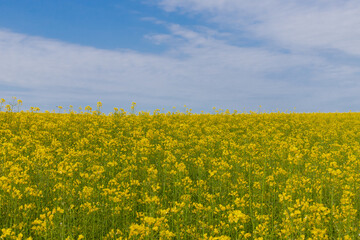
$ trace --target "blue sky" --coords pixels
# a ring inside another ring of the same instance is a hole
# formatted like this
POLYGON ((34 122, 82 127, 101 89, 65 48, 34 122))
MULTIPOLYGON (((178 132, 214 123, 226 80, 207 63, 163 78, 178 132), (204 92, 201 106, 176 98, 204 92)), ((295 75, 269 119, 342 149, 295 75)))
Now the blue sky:
POLYGON ((197 112, 204 111, 211 112, 213 107, 232 110, 257 110, 261 104, 263 111, 282 110, 291 110, 295 107, 298 112, 360 111, 359 85, 360 67, 360 15, 360 2, 353 0, 303 1, 268 0, 264 1, 196 0, 100 1, 96 0, 59 1, 29 0, 0 0, 0 97, 9 100, 14 96, 23 99, 26 108, 36 106, 44 110, 53 110, 57 105, 68 106, 96 106, 97 101, 103 101, 105 111, 109 112, 114 107, 129 108, 133 101, 137 102, 137 109, 143 111, 158 109, 172 110, 173 105, 181 111, 185 105, 197 112))
POLYGON ((131 0, 127 1, 90 1, 86 0, 78 1, 47 1, 43 0, 35 1, 6 1, 0 1, 0 19, 2 27, 18 33, 47 38, 60 40, 65 42, 105 49, 115 49, 122 48, 148 52, 157 52, 164 49, 147 40, 144 36, 152 32, 161 33, 165 33, 166 29, 164 27, 145 20, 147 17, 154 17, 171 21, 180 21, 185 24, 191 20, 180 15, 167 13, 159 8, 154 4, 131 0))

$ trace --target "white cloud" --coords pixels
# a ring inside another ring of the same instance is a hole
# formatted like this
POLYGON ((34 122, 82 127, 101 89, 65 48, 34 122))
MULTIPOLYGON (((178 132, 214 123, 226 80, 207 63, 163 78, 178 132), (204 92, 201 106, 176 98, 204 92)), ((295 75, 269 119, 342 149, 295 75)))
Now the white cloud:
POLYGON ((296 0, 292 1, 278 0, 255 1, 249 0, 235 1, 231 0, 163 0, 159 2, 163 8, 169 11, 174 11, 180 9, 186 12, 194 12, 208 15, 211 20, 223 24, 227 24, 227 27, 237 30, 244 30, 254 37, 271 41, 279 46, 296 51, 315 48, 329 48, 341 50, 349 54, 360 54, 360 46, 357 41, 360 37, 360 28, 356 27, 360 25, 360 2, 355 0, 346 0, 310 1, 296 0))
POLYGON ((131 93, 138 93, 142 91, 154 91, 156 85, 166 85, 165 79, 167 72, 165 62, 173 61, 164 57, 142 54, 129 51, 110 51, 70 44, 52 40, 18 34, 5 31, 0 31, 0 71, 2 74, 0 77, 0 83, 26 87, 32 89, 43 89, 50 93, 56 93, 56 89, 67 88, 80 88, 90 91, 106 93, 125 91, 131 93), (152 66, 162 66, 162 71, 158 68, 153 69, 152 66))
MULTIPOLYGON (((15 95, 32 105, 38 106, 49 109, 66 104, 81 105, 95 103, 100 100, 111 106, 128 106, 133 101, 137 101, 140 108, 149 110, 156 108, 187 105, 198 111, 203 110, 210 111, 212 106, 234 109, 255 109, 259 104, 270 110, 275 108, 288 109, 295 107, 301 111, 323 111, 347 110, 349 104, 344 102, 328 106, 326 101, 334 101, 344 96, 356 96, 355 92, 360 86, 352 86, 352 91, 348 91, 348 85, 355 83, 360 71, 357 65, 335 64, 318 54, 307 51, 281 52, 264 47, 242 47, 229 44, 227 40, 230 33, 224 33, 216 30, 198 26, 191 30, 180 25, 159 21, 155 23, 167 25, 169 34, 150 34, 145 37, 158 44, 166 44, 170 47, 167 52, 160 54, 149 54, 127 50, 106 50, 72 44, 59 41, 0 30, 0 97, 15 95), (344 84, 339 84, 339 77, 342 77, 344 84), (321 89, 325 94, 318 94, 321 89)), ((216 2, 209 9, 214 12, 218 8, 222 11, 235 11, 228 1, 216 2)), ((206 7, 209 2, 188 0, 183 3, 194 3, 194 10, 198 11, 206 7)), ((177 2, 167 1, 167 9, 178 6, 177 2)), ((261 23, 254 32, 260 31, 261 23)))

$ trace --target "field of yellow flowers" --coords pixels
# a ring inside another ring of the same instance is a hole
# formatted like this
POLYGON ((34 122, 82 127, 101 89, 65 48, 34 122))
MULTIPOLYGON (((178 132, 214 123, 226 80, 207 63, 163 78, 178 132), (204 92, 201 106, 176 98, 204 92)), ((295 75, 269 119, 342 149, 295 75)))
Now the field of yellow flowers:
POLYGON ((6 104, 2 99, 0 117, 0 239, 213 239, 360 239, 360 113, 241 113, 218 112, 214 114, 199 114, 175 112, 163 113, 128 113, 121 109, 107 115, 100 113, 101 102, 95 112, 88 106, 84 112, 76 113, 72 110, 65 114, 45 112, 41 114, 37 108, 20 112, 16 111, 22 100, 12 105, 6 104))

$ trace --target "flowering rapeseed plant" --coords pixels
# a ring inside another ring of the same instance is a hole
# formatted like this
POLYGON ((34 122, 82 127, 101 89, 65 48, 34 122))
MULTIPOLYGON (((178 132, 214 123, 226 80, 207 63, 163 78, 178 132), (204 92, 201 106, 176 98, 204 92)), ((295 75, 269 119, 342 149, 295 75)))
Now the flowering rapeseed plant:
MULTIPOLYGON (((115 108, 111 115, 98 114, 102 106, 99 101, 96 112, 88 105, 83 114, 74 114, 72 106, 69 114, 43 113, 37 108, 24 112, 12 112, 12 105, 0 114, 0 239, 244 239, 359 239, 360 135, 360 113, 312 113, 308 114, 290 113, 260 113, 242 114, 219 111, 215 114, 173 113, 134 113, 135 102, 130 114, 123 109, 115 108)), ((6 106, 5 100, 1 99, 0 106, 6 106)))

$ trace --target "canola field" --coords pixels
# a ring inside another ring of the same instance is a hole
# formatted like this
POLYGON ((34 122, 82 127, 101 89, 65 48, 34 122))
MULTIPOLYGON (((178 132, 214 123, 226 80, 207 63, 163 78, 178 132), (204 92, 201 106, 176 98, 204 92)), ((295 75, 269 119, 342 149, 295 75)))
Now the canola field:
POLYGON ((128 113, 121 109, 107 115, 100 113, 101 102, 95 112, 89 106, 83 113, 40 113, 37 108, 17 113, 15 105, 6 105, 2 102, 4 107, 0 113, 0 239, 220 239, 360 239, 360 113, 239 113, 219 112, 212 114, 199 114, 174 112, 170 113, 128 113))

